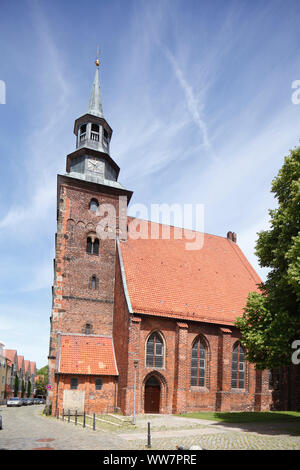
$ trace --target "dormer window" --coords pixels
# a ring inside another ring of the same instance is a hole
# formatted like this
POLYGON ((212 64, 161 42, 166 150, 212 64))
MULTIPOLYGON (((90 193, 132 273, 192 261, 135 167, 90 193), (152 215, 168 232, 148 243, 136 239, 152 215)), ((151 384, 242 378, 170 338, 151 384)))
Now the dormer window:
POLYGON ((81 142, 85 140, 86 140, 86 134, 87 126, 88 125, 84 124, 80 127, 80 142, 81 142))
POLYGON ((98 142, 99 140, 99 126, 100 125, 92 123, 94 124, 91 125, 91 140, 96 141, 98 142))

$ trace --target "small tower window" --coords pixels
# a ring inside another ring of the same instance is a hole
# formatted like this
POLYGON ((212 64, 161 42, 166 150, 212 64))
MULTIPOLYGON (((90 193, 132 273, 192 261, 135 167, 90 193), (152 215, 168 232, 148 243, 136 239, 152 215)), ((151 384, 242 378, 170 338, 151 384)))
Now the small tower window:
POLYGON ((80 127, 80 142, 84 141, 86 138, 86 132, 87 126, 88 125, 84 124, 80 127))
POLYGON ((98 255, 99 253, 99 239, 92 236, 89 236, 88 238, 87 236, 86 252, 90 254, 93 254, 98 255))
POLYGON ((93 275, 90 280, 90 288, 94 290, 98 288, 98 279, 96 275, 93 275))
POLYGON ((99 206, 99 204, 97 200, 95 199, 91 199, 90 203, 89 208, 91 211, 96 212, 99 206))
POLYGON ((99 125, 95 124, 92 124, 91 129, 91 140, 98 141, 99 141, 99 125))
POLYGON ((91 333, 91 325, 87 323, 85 326, 85 334, 88 335, 91 333))

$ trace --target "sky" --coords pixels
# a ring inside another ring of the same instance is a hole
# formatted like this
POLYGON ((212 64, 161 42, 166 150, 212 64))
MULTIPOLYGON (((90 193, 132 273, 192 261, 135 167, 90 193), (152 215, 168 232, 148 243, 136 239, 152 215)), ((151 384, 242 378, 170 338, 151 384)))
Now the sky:
POLYGON ((100 75, 104 114, 113 131, 110 154, 121 168, 119 181, 134 193, 129 209, 130 215, 135 215, 135 204, 144 204, 150 209, 150 204, 204 204, 204 232, 225 236, 229 230, 237 232, 237 242, 263 280, 267 270, 260 267, 254 253, 257 232, 268 228, 269 210, 277 205, 270 191, 272 181, 290 150, 300 143, 300 106, 292 102, 292 83, 300 78, 300 2, 296 0, 237 0, 90 0, 14 1, 0 0, 0 81, 6 85, 6 104, 0 104, 0 256, 0 339, 8 349, 14 349, 41 367, 47 363, 51 308, 51 288, 53 281, 54 236, 56 231, 56 173, 65 173, 65 157, 75 149, 74 120, 86 112, 95 68, 94 62, 98 43, 101 50, 100 75))

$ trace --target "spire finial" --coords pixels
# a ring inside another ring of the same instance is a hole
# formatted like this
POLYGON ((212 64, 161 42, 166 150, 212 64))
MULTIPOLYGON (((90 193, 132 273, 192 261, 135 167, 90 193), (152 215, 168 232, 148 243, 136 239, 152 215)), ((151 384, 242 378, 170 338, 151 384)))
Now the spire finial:
POLYGON ((97 56, 95 61, 96 67, 99 67, 100 63, 100 48, 98 44, 97 49, 97 56))
POLYGON ((95 61, 96 67, 96 71, 94 81, 92 87, 89 104, 88 109, 88 113, 103 118, 102 102, 101 98, 100 85, 99 77, 100 53, 100 49, 98 45, 97 50, 97 57, 95 61))

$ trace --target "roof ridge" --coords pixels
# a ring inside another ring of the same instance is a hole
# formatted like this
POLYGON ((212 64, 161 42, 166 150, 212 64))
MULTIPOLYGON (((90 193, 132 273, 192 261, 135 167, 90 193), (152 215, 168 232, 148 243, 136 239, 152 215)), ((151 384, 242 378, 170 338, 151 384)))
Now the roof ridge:
POLYGON ((144 222, 151 223, 172 228, 178 228, 184 230, 190 231, 191 232, 200 233, 218 238, 222 238, 226 240, 227 238, 227 236, 216 235, 211 233, 206 232, 202 232, 198 230, 192 229, 187 228, 174 225, 171 225, 163 223, 145 219, 139 218, 140 217, 127 216, 127 219, 138 220, 140 220, 144 222))

